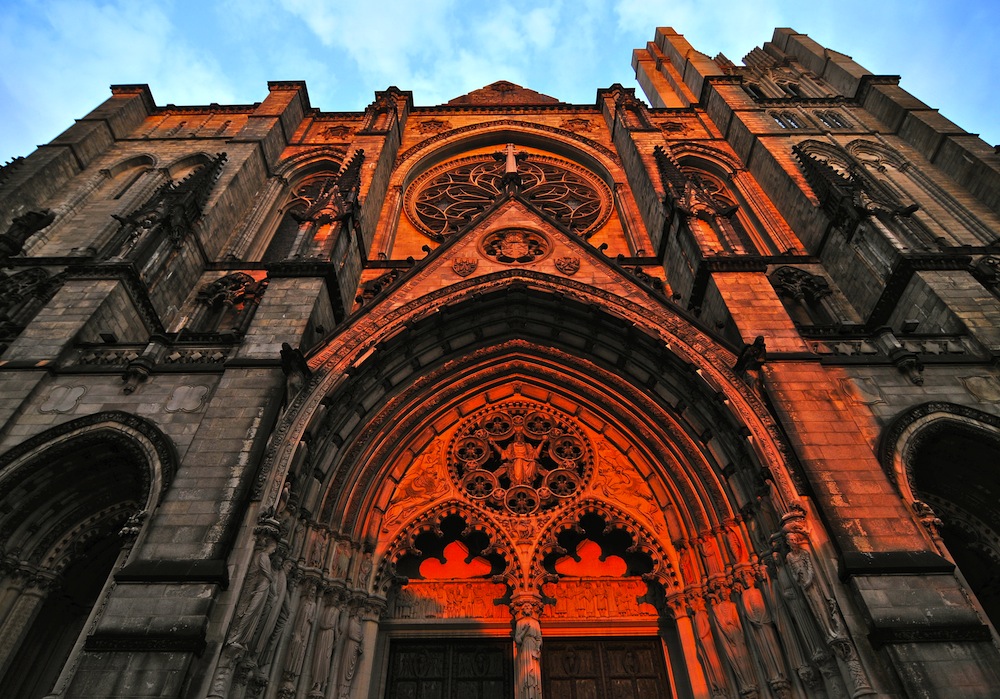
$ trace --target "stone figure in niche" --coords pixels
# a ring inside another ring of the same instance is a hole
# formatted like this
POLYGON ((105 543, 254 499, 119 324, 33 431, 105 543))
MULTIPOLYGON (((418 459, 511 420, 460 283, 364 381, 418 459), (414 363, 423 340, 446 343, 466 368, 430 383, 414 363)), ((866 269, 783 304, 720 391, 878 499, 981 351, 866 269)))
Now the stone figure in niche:
POLYGON ((347 549, 349 545, 345 542, 338 542, 337 549, 334 558, 334 578, 340 580, 346 580, 349 570, 351 556, 347 549))
POLYGON ((339 695, 340 699, 349 699, 351 686, 356 675, 359 659, 363 651, 364 632, 359 609, 350 615, 347 625, 347 633, 344 646, 344 654, 342 662, 342 669, 339 695))
POLYGON ((760 658, 768 684, 779 699, 790 697, 790 687, 783 666, 781 648, 778 637, 772 624, 772 618, 760 589, 751 580, 741 595, 744 617, 760 658))
POLYGON ((262 619, 262 625, 257 643, 257 659, 259 667, 264 667, 271 662, 277 643, 289 615, 288 588, 288 577, 294 563, 290 558, 284 558, 276 569, 270 587, 266 607, 266 615, 262 619))
POLYGON ((730 600, 723 597, 713 605, 713 611, 720 633, 723 649, 739 685, 741 697, 752 699, 758 696, 758 689, 745 640, 736 605, 730 600))
POLYGON ((506 447, 502 448, 489 436, 488 440, 503 461, 502 467, 496 472, 495 476, 500 477, 506 474, 510 480, 512 485, 523 485, 532 486, 541 468, 539 459, 543 446, 549 441, 546 437, 537 446, 533 446, 524 439, 523 428, 519 425, 515 430, 514 438, 506 447))
POLYGON ((808 548, 808 538, 804 531, 795 527, 788 527, 786 531, 786 539, 789 549, 785 559, 794 580, 802 591, 811 611, 829 640, 843 635, 843 629, 835 609, 835 602, 829 598, 817 577, 811 554, 808 548))
POLYGON ((304 665, 306 650, 316 618, 316 612, 317 604, 315 596, 315 583, 307 583, 303 591, 291 636, 284 673, 285 685, 284 689, 293 689, 292 682, 300 675, 304 665))
POLYGON ((536 618, 526 615, 518 619, 515 627, 514 638, 516 649, 516 655, 515 660, 516 670, 515 674, 518 691, 517 695, 518 699, 541 699, 541 671, 540 658, 542 639, 540 624, 536 618))
MULTIPOLYGON (((777 556, 768 561, 771 576, 760 576, 759 585, 772 612, 771 618, 783 643, 789 665, 807 688, 814 692, 818 692, 821 681, 819 674, 810 663, 803 650, 803 646, 784 597, 784 593, 776 579, 779 574, 777 556)), ((808 623, 804 616, 801 621, 808 623)), ((808 650, 810 657, 812 652, 808 650)))
POLYGON ((270 556, 276 551, 277 543, 274 539, 267 539, 263 547, 257 554, 255 560, 255 578, 242 610, 239 612, 230 634, 229 645, 233 645, 242 650, 251 650, 261 618, 264 614, 275 575, 270 556))
POLYGON ((311 698, 320 698, 324 697, 338 643, 342 638, 345 612, 341 607, 336 597, 331 597, 327 601, 318 623, 318 631, 314 648, 311 670, 312 687, 309 696, 311 698))
POLYGON ((711 690, 711 697, 723 699, 730 696, 719 656, 716 648, 705 602, 703 598, 698 595, 692 595, 689 599, 689 604, 691 608, 694 629, 697 636, 697 652, 711 690))

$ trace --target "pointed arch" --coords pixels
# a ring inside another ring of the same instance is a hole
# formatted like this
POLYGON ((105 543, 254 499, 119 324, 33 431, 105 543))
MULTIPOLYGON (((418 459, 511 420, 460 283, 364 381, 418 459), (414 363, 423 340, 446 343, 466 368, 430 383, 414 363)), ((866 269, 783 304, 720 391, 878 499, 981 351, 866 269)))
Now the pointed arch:
POLYGON ((123 561, 129 546, 123 547, 122 536, 130 545, 172 479, 178 461, 172 444, 151 422, 125 413, 105 412, 73 420, 45 431, 0 456, 0 553, 4 559, 0 580, 0 634, 6 641, 0 648, 0 691, 6 696, 33 695, 51 690, 58 674, 73 648, 82 645, 82 633, 99 612, 97 602, 109 587, 111 571, 123 561))
POLYGON ((932 402, 916 406, 896 418, 883 435, 879 450, 883 466, 895 481, 903 499, 922 523, 938 551, 953 561, 995 629, 1000 626, 1000 579, 997 572, 1000 568, 1000 470, 1000 417, 958 404, 932 402))
MULTIPOLYGON (((544 387, 555 401, 577 400, 580 411, 601 416, 610 426, 612 414, 628 415, 640 467, 658 472, 660 507, 671 501, 685 510, 677 515, 678 538, 688 538, 718 527, 756 499, 766 473, 773 473, 779 501, 772 506, 779 511, 796 497, 775 433, 756 397, 725 368, 735 360, 732 354, 706 337, 666 338, 645 309, 622 307, 598 311, 593 288, 521 270, 467 281, 412 304, 389 313, 390 322, 377 330, 358 323, 364 312, 337 342, 342 351, 334 356, 319 352, 312 386, 293 403, 291 421, 280 426, 265 502, 276 496, 294 451, 290 438, 308 444, 307 470, 321 475, 324 504, 309 503, 325 522, 335 511, 344 515, 330 525, 365 541, 378 537, 378 518, 402 474, 392 471, 404 451, 411 459, 429 444, 432 435, 458 420, 464 403, 520 382, 535 393, 544 387), (550 318, 556 307, 566 322, 546 328, 541 316, 550 318), (507 380, 497 379, 495 365, 506 361, 507 380), (507 320, 512 303, 519 309, 513 327, 507 320), (367 338, 358 344, 349 338, 356 332, 367 338), (623 396, 609 408, 608 394, 623 396), (723 471, 741 473, 727 483, 723 471)), ((613 307, 624 300, 609 295, 600 301, 613 307)), ((681 322, 664 323, 687 335, 681 322)))

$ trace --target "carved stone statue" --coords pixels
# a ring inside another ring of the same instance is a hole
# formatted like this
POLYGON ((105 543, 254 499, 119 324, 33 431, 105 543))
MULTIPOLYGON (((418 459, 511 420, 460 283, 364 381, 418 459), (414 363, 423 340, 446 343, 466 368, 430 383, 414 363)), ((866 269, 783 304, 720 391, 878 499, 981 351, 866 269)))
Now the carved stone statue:
POLYGON ((344 611, 336 597, 328 599, 318 623, 318 631, 314 648, 311 670, 312 687, 309 697, 324 697, 335 653, 342 631, 344 611))
POLYGON ((515 626, 514 639, 516 647, 515 665, 516 699, 541 699, 541 673, 540 656, 542 641, 541 631, 538 619, 533 616, 526 615, 518 619, 515 626))
MULTIPOLYGON (((790 696, 790 688, 783 664, 781 646, 772 623, 772 618, 760 589, 751 583, 742 593, 741 600, 748 629, 755 643, 768 684, 776 696, 782 699, 790 696)), ((794 638, 789 641, 794 643, 794 638)))
POLYGON ((538 475, 541 467, 538 459, 544 445, 548 442, 544 440, 534 447, 524 439, 523 429, 519 428, 515 430, 514 439, 505 447, 501 449, 491 437, 489 441, 503 461, 503 466, 496 472, 498 477, 505 473, 510 479, 512 485, 522 485, 531 486, 538 475))
POLYGON ((814 616, 829 640, 841 636, 843 632, 836 614, 831 613, 831 600, 825 593, 822 584, 818 581, 811 554, 808 548, 808 540, 804 531, 796 528, 786 528, 786 539, 789 549, 785 559, 793 578, 803 593, 807 603, 814 616))
POLYGON ((50 225, 55 220, 55 214, 47 208, 39 211, 29 211, 13 219, 7 232, 0 236, 0 261, 19 253, 28 238, 50 225))
POLYGON ((730 696, 721 663, 715 643, 704 599, 699 595, 691 595, 689 599, 693 624, 696 635, 698 655, 713 697, 725 698, 730 696))
POLYGON ((294 564, 290 558, 285 558, 276 570, 270 588, 266 608, 266 615, 262 616, 262 624, 256 645, 258 666, 263 667, 271 663, 278 639, 289 615, 288 592, 288 576, 294 564))
POLYGON ((736 605, 730 600, 724 597, 714 603, 712 608, 720 633, 721 644, 739 686, 740 696, 746 699, 755 699, 758 695, 758 689, 745 640, 736 605))
POLYGON ((274 572, 271 557, 277 546, 277 542, 272 539, 266 539, 263 547, 256 555, 254 572, 255 576, 244 603, 230 631, 228 644, 244 650, 252 650, 256 633, 266 607, 274 577, 274 572))
POLYGON ((292 690, 295 678, 299 677, 303 669, 306 652, 313 626, 316 620, 316 612, 317 604, 315 596, 315 583, 307 583, 303 591, 290 639, 283 676, 285 681, 284 689, 292 690))
POLYGON ((351 687, 355 677, 360 657, 363 651, 364 631, 361 619, 360 610, 355 610, 350 616, 347 625, 347 634, 344 643, 344 656, 343 654, 339 695, 339 699, 349 699, 351 687))

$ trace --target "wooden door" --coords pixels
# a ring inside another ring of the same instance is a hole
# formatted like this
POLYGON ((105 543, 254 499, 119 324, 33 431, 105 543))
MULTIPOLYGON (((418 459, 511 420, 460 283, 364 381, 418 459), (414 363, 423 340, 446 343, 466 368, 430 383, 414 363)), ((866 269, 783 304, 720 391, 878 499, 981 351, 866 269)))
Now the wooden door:
POLYGON ((671 697, 664 661, 663 647, 658 638, 642 639, 545 639, 542 648, 543 682, 543 696, 547 699, 658 699, 671 697))
POLYGON ((513 674, 510 640, 478 641, 463 639, 408 640, 391 641, 386 699, 511 699, 513 695, 513 674))

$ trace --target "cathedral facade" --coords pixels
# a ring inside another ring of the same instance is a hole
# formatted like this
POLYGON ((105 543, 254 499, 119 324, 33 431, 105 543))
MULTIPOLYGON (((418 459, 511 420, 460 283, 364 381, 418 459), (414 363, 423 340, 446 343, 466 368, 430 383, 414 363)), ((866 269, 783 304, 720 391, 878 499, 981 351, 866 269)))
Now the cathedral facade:
POLYGON ((325 112, 312 106, 303 82, 269 82, 266 99, 254 105, 157 106, 145 85, 114 85, 110 98, 53 141, 0 170, 0 634, 0 696, 312 699, 478 699, 990 697, 1000 685, 1000 155, 883 77, 787 28, 737 63, 700 53, 670 28, 661 28, 632 61, 648 104, 619 84, 597 91, 595 104, 573 105, 502 80, 438 106, 415 106, 411 93, 390 86, 362 112, 325 112))

